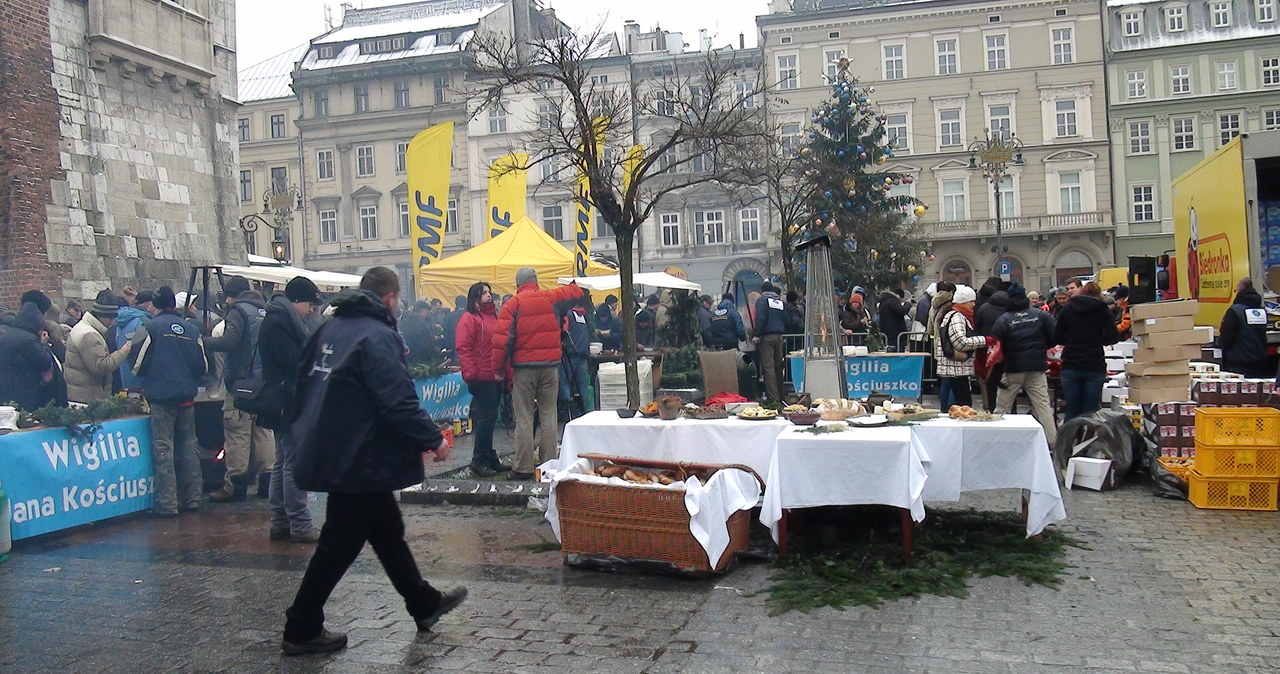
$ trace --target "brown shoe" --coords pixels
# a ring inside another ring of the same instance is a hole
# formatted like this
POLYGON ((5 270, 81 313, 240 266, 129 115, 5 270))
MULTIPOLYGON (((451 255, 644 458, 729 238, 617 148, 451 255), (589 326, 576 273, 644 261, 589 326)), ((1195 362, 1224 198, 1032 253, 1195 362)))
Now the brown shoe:
POLYGON ((238 494, 228 491, 224 489, 211 493, 209 497, 211 502, 218 503, 225 503, 242 501, 246 500, 246 496, 242 494, 238 494))

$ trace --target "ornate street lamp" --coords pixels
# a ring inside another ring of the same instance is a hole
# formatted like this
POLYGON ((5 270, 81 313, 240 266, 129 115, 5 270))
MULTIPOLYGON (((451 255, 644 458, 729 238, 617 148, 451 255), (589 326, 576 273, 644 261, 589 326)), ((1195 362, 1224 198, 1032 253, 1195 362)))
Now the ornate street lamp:
POLYGON ((991 250, 996 253, 996 272, 1007 250, 1002 241, 1002 229, 1000 195, 1000 186, 1002 181, 1009 173, 1009 165, 1022 166, 1024 162, 1022 151, 1024 144, 1012 133, 997 133, 993 136, 990 129, 984 129, 984 139, 975 141, 968 146, 969 154, 969 170, 983 169, 983 177, 992 183, 995 209, 996 244, 991 250))
POLYGON ((253 213, 240 218, 239 224, 246 237, 246 242, 258 229, 260 224, 271 228, 274 232, 272 247, 273 258, 282 263, 287 263, 290 257, 289 240, 289 226, 292 220, 292 212, 303 209, 301 188, 295 186, 274 185, 263 194, 263 207, 262 214, 253 213), (271 220, 267 220, 264 216, 273 216, 271 220))

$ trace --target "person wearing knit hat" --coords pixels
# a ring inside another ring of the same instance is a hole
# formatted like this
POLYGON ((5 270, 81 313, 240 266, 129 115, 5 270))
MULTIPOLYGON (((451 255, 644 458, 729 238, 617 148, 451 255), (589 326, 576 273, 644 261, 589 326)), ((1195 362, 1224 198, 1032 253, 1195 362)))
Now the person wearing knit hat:
POLYGON ((227 279, 223 287, 224 294, 229 298, 236 298, 243 293, 250 290, 250 284, 244 277, 234 276, 227 279))
POLYGON ((137 294, 134 299, 133 306, 144 311, 151 312, 153 311, 152 303, 155 296, 155 292, 150 290, 145 290, 138 293, 137 294))
POLYGON ((122 347, 112 350, 107 339, 109 329, 116 324, 118 308, 116 299, 109 290, 103 290, 95 298, 89 312, 83 314, 81 319, 71 331, 67 341, 67 357, 64 368, 69 400, 84 403, 88 403, 112 396, 112 375, 122 365, 132 349, 132 344, 126 342, 122 347))
POLYGON ((1053 345, 1054 318, 1031 303, 1024 287, 1015 284, 1008 291, 1008 304, 1005 312, 996 322, 991 334, 1000 342, 1003 353, 1003 373, 996 394, 995 412, 1009 413, 1019 393, 1024 391, 1030 401, 1032 414, 1043 428, 1050 448, 1056 443, 1056 422, 1049 396, 1045 365, 1045 351, 1053 345))
POLYGON ((942 409, 946 410, 952 405, 972 406, 972 390, 970 378, 974 373, 973 357, 975 352, 995 342, 994 338, 973 335, 973 315, 977 294, 974 289, 966 285, 957 285, 952 294, 950 309, 939 319, 935 347, 935 355, 939 380, 939 395, 942 409))
POLYGON ((320 300, 318 287, 310 279, 300 276, 294 278, 287 283, 285 290, 285 294, 288 300, 295 303, 303 302, 311 304, 319 304, 320 300))

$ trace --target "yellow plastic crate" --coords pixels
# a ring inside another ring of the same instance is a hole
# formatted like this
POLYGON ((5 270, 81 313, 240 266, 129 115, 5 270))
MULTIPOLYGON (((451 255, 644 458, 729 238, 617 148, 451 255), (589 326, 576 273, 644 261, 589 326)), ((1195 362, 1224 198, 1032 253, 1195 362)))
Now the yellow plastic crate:
POLYGON ((1197 438, 1196 444, 1195 469, 1206 477, 1280 477, 1280 447, 1229 447, 1206 445, 1197 438))
POLYGON ((1271 511, 1277 511, 1277 494, 1280 480, 1273 478, 1228 478, 1206 477, 1193 468, 1187 475, 1189 490, 1189 499, 1197 508, 1208 509, 1271 511))
POLYGON ((1194 466, 1194 459, 1185 457, 1158 457, 1159 463, 1170 472, 1185 481, 1187 472, 1194 466))
POLYGON ((1196 435, 1197 445, 1216 447, 1228 446, 1233 447, 1280 447, 1280 410, 1265 408, 1215 408, 1199 407, 1196 411, 1196 435))

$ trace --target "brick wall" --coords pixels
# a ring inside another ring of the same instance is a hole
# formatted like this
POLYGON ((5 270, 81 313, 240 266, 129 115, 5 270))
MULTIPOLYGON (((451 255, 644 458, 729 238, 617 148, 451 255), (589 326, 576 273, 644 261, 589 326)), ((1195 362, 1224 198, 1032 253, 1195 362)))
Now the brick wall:
POLYGON ((0 304, 12 307, 25 289, 38 288, 57 295, 63 286, 59 277, 65 273, 65 266, 48 262, 46 238, 46 206, 50 198, 50 180, 61 178, 59 155, 59 107, 51 81, 52 59, 47 0, 5 0, 0 13, 0 91, 6 92, 0 98, 0 304))

